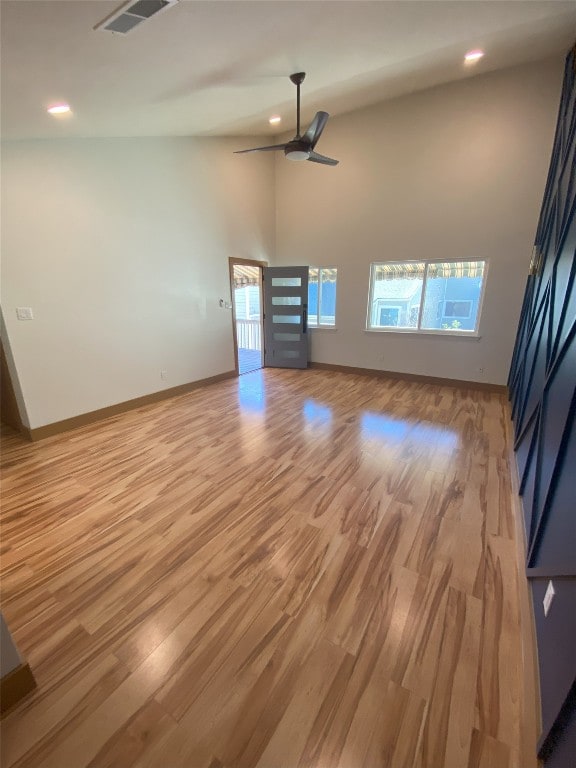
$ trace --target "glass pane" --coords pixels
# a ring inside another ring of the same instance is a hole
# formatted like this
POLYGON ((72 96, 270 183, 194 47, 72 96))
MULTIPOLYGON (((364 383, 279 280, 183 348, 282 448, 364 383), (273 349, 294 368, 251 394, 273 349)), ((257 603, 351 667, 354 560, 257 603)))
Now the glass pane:
POLYGON ((318 268, 310 268, 309 271, 308 296, 308 325, 315 326, 318 324, 318 268))
POLYGON ((301 296, 272 296, 272 305, 295 306, 301 306, 301 296))
POLYGON ((276 341, 300 341, 301 337, 299 333, 274 333, 272 338, 276 341))
POLYGON ((299 357, 300 355, 299 351, 295 350, 280 350, 279 352, 279 356, 286 359, 294 359, 299 357))
POLYGON ((335 326, 336 301, 336 287, 337 273, 336 269, 320 269, 320 324, 324 325, 335 326))
POLYGON ((427 329, 451 331, 476 331, 477 318, 486 262, 445 262, 429 264, 428 268, 424 306, 422 316, 422 328, 427 329))
POLYGON ((301 323, 301 319, 299 315, 273 315, 273 323, 280 323, 299 324, 301 323))
POLYGON ((396 263, 376 264, 372 265, 372 291, 369 321, 369 328, 417 328, 418 320, 425 270, 425 263, 396 263))
POLYGON ((297 286, 301 286, 301 277, 272 277, 272 286, 291 287, 297 286))

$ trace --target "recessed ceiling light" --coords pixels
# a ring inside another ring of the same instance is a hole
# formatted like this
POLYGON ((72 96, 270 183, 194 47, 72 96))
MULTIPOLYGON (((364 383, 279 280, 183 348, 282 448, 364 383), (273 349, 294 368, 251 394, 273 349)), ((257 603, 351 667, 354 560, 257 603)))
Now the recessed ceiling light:
POLYGON ((69 113, 72 110, 68 104, 61 103, 63 104, 57 104, 49 107, 47 110, 50 114, 56 115, 69 113))
POLYGON ((472 50, 466 53, 464 59, 466 63, 474 63, 480 60, 484 55, 484 51, 477 49, 476 50, 472 50))
POLYGON ((281 121, 281 116, 275 115, 274 115, 269 118, 269 122, 271 125, 275 125, 280 123, 281 121))

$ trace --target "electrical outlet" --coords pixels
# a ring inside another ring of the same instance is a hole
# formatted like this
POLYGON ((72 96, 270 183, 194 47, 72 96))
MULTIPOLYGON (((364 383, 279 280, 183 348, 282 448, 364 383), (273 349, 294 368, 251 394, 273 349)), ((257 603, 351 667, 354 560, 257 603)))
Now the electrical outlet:
POLYGON ((552 581, 549 581, 543 601, 544 614, 546 618, 547 617, 555 594, 555 590, 552 581))
POLYGON ((32 308, 28 307, 16 307, 16 313, 18 320, 33 320, 34 318, 33 312, 32 308))
POLYGON ((165 380, 168 378, 168 374, 167 370, 161 370, 160 373, 160 378, 164 380, 165 380))
POLYGON ((478 372, 482 374, 483 372, 484 374, 484 367, 479 367, 478 370, 478 372))

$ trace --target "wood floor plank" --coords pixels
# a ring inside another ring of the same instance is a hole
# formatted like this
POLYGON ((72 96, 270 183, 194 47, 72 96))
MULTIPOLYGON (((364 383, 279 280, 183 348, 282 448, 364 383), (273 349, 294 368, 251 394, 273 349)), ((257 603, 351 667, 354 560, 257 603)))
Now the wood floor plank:
POLYGON ((172 733, 177 726, 154 699, 148 702, 131 718, 127 721, 101 749, 89 764, 87 768, 129 768, 164 735, 172 733))
POLYGON ((475 704, 473 699, 474 675, 478 662, 482 612, 480 600, 449 587, 438 665, 432 691, 429 700, 429 708, 423 735, 423 764, 451 766, 465 765, 468 757, 475 714, 475 704))
POLYGON ((486 734, 475 729, 472 731, 471 746, 467 768, 507 768, 510 764, 510 748, 505 743, 498 741, 486 734))
MULTIPOLYGON (((500 394, 334 372, 264 369, 32 444, 10 431, 2 434, 2 533, 0 570, 3 610, 15 639, 37 678, 38 688, 2 722, 2 768, 351 768, 517 768, 527 729, 520 721, 524 710, 517 547, 509 458, 508 401, 500 394)), ((520 768, 536 768, 530 756, 520 768)))
POLYGON ((278 763, 278 756, 282 754, 285 765, 297 766, 315 718, 332 684, 339 667, 346 656, 346 652, 328 642, 323 642, 317 646, 302 668, 298 684, 282 718, 257 763, 258 768, 275 768, 278 763))
POLYGON ((6 765, 42 765, 46 755, 66 740, 75 729, 84 723, 104 700, 128 677, 128 672, 115 657, 108 655, 95 664, 89 665, 80 672, 51 687, 45 685, 32 701, 25 702, 20 712, 10 716, 2 723, 2 763, 6 765))

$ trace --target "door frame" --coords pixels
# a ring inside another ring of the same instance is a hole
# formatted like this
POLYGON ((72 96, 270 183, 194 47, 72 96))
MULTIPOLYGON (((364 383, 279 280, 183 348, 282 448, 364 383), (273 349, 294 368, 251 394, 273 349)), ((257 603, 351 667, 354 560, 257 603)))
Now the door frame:
POLYGON ((229 280, 231 297, 232 313, 232 322, 235 366, 235 371, 237 378, 239 374, 238 345, 236 319, 236 311, 234 287, 234 265, 254 266, 260 268, 260 315, 261 337, 262 348, 261 352, 262 358, 262 367, 264 367, 264 351, 263 306, 263 268, 269 266, 267 261, 262 261, 236 257, 229 257, 229 280))

